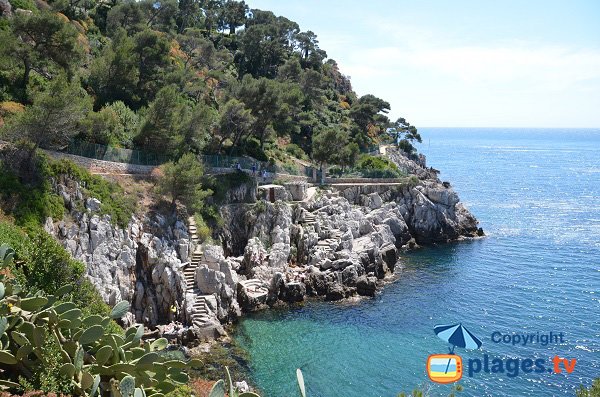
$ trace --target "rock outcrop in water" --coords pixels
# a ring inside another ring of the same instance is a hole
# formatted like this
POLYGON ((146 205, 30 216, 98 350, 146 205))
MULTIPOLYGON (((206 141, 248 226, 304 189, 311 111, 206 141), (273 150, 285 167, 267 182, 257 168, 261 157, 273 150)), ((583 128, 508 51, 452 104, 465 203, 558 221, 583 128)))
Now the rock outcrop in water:
MULTIPOLYGON (((458 197, 448 183, 442 183, 437 177, 437 171, 426 168, 391 149, 389 155, 399 166, 417 177, 406 183, 378 184, 335 185, 319 189, 314 196, 299 202, 287 202, 279 200, 273 203, 264 201, 253 205, 228 205, 220 210, 226 226, 222 229, 222 239, 226 254, 241 265, 236 269, 242 280, 238 289, 238 298, 243 309, 251 310, 280 302, 299 302, 310 296, 321 296, 328 300, 339 300, 355 295, 373 295, 381 281, 396 271, 400 251, 423 244, 442 243, 482 235, 482 231, 477 226, 477 221, 459 201, 458 197)), ((306 187, 293 190, 306 192, 306 187)))
MULTIPOLYGON (((55 188, 70 211, 70 222, 46 220, 46 230, 56 236, 74 257, 86 263, 88 276, 108 304, 113 304, 123 299, 133 303, 129 321, 153 326, 179 321, 190 326, 196 336, 216 336, 224 333, 220 324, 232 321, 244 311, 251 311, 279 304, 300 302, 309 297, 338 300, 358 295, 373 296, 382 282, 401 269, 400 252, 424 244, 441 243, 481 235, 476 219, 464 207, 449 184, 440 181, 435 170, 426 168, 397 152, 388 150, 388 156, 414 177, 404 183, 342 184, 318 188, 299 183, 287 184, 278 195, 287 199, 273 202, 261 200, 253 204, 239 203, 253 196, 246 187, 231 196, 245 198, 221 207, 223 226, 220 231, 221 244, 196 247, 194 234, 185 223, 185 216, 150 213, 140 219, 133 217, 125 229, 114 225, 109 216, 100 214, 100 201, 83 195, 77 182, 67 179, 55 181, 55 188)), ((260 194, 265 198, 271 197, 266 186, 260 194)))

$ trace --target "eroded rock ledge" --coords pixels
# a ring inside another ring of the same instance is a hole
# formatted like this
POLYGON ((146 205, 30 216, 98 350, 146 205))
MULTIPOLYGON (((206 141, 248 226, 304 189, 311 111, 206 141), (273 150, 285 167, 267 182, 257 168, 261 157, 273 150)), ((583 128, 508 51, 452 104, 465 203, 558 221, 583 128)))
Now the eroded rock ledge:
POLYGON ((244 310, 251 310, 280 302, 299 302, 307 296, 322 296, 328 300, 337 300, 356 295, 373 295, 380 281, 393 274, 401 264, 398 260, 400 252, 424 244, 439 243, 477 236, 481 232, 474 217, 459 203, 457 194, 450 188, 429 179, 414 186, 408 184, 348 186, 320 189, 312 200, 300 203, 264 202, 253 205, 230 205, 222 208, 221 213, 225 221, 222 237, 225 251, 241 280, 254 280, 252 285, 262 285, 264 294, 261 300, 248 295, 246 288, 238 288, 238 299, 244 310))
POLYGON ((224 334, 221 324, 233 321, 245 311, 257 310, 275 305, 300 302, 310 297, 338 300, 355 296, 373 296, 381 285, 403 266, 398 256, 402 251, 425 244, 442 243, 482 235, 476 220, 462 204, 450 184, 439 181, 436 170, 426 168, 394 152, 388 152, 391 159, 416 177, 405 183, 352 185, 348 184, 319 188, 293 183, 272 196, 283 198, 272 203, 262 199, 253 204, 228 204, 220 209, 224 224, 219 232, 220 244, 196 247, 194 226, 189 224, 186 215, 149 213, 141 219, 132 217, 126 228, 115 226, 109 217, 100 215, 98 199, 83 197, 77 182, 67 180, 55 181, 55 188, 70 211, 69 221, 47 221, 46 229, 57 237, 72 255, 86 263, 88 276, 110 305, 122 299, 133 302, 129 321, 160 327, 162 333, 176 333, 183 341, 203 337, 215 337, 224 334))

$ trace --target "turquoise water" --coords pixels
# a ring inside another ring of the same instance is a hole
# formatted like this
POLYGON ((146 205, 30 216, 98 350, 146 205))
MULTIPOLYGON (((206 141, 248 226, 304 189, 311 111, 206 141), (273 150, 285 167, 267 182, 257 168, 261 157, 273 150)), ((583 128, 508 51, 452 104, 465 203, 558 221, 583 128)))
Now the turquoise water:
POLYGON ((447 345, 433 334, 433 325, 460 322, 484 342, 479 352, 456 349, 466 367, 469 359, 498 358, 545 358, 547 368, 553 355, 578 359, 572 374, 520 373, 514 377, 499 373, 475 373, 472 378, 465 374, 460 382, 465 388, 463 396, 572 396, 578 384, 588 385, 600 374, 600 130, 420 129, 425 140, 420 149, 428 156, 428 164, 442 171, 441 179, 450 181, 466 205, 476 216, 488 235, 485 239, 424 249, 405 255, 405 268, 400 278, 375 298, 355 303, 333 303, 313 302, 291 310, 267 311, 248 317, 240 324, 236 338, 250 353, 251 375, 266 397, 296 396, 295 368, 303 369, 309 396, 346 397, 395 396, 418 385, 432 385, 433 395, 445 395, 451 386, 431 384, 426 374, 425 363, 430 354, 447 353, 447 345), (563 333, 563 343, 543 345, 537 343, 520 346, 493 343, 490 336, 496 331, 504 333, 563 333))

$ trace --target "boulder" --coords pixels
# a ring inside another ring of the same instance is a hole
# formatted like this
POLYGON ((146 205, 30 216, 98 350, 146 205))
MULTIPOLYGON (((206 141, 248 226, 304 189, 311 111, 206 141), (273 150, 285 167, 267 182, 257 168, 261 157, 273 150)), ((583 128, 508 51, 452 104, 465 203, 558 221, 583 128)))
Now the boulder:
POLYGON ((377 192, 375 192, 368 195, 369 197, 369 207, 372 209, 376 209, 380 208, 383 204, 383 202, 380 196, 377 192))
POLYGON ((0 0, 0 15, 6 18, 10 18, 12 15, 12 7, 9 1, 7 0, 0 0))
POLYGON ((100 211, 101 207, 101 201, 95 198, 87 198, 85 202, 85 208, 91 212, 96 212, 100 211))
POLYGON ((196 270, 196 278, 197 286, 201 293, 207 295, 212 294, 219 293, 223 284, 225 284, 225 276, 222 272, 213 270, 206 265, 199 265, 196 270))
POLYGON ((303 182, 286 182, 284 186, 292 200, 297 201, 301 201, 305 199, 307 195, 307 191, 308 187, 307 183, 303 182))
POLYGON ((377 285, 375 277, 369 277, 365 275, 358 277, 356 284, 357 294, 364 296, 374 296, 376 291, 377 285))
POLYGON ((390 244, 381 248, 380 251, 383 260, 387 265, 389 269, 393 272, 395 266, 398 260, 397 250, 395 246, 394 246, 390 244))
POLYGON ((346 292, 341 284, 337 283, 338 282, 334 282, 327 285, 327 292, 325 298, 328 301, 335 301, 343 299, 346 297, 346 292))
POLYGON ((355 265, 351 265, 347 267, 342 271, 342 281, 344 285, 351 287, 355 287, 357 283, 358 279, 358 274, 357 269, 355 265))
POLYGON ((283 301, 290 303, 294 303, 303 301, 305 297, 306 293, 306 287, 304 283, 296 282, 288 282, 290 283, 285 283, 281 291, 280 298, 283 301))
POLYGON ((224 258, 223 249, 221 246, 215 245, 207 245, 203 247, 203 258, 205 262, 212 263, 218 263, 224 258))

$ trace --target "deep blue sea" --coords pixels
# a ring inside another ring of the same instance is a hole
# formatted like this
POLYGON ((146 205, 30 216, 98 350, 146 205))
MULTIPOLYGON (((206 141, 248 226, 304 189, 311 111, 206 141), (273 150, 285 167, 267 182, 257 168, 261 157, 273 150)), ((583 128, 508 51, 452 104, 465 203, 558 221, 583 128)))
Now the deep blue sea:
POLYGON ((428 380, 425 363, 429 354, 448 353, 448 345, 433 333, 434 325, 460 322, 484 342, 480 350, 456 349, 467 372, 468 360, 488 358, 513 359, 545 359, 547 368, 554 366, 549 360, 556 355, 577 360, 573 373, 520 373, 511 377, 504 373, 465 373, 460 383, 465 389, 459 396, 574 396, 578 384, 590 385, 593 378, 600 377, 600 129, 460 129, 422 128, 423 143, 419 149, 427 155, 428 165, 441 170, 441 180, 450 181, 464 203, 479 220, 488 237, 480 240, 426 248, 404 255, 405 267, 399 279, 374 298, 356 303, 335 303, 313 302, 291 310, 267 311, 246 317, 238 328, 236 339, 250 354, 251 375, 265 397, 298 397, 294 369, 303 369, 309 397, 343 397, 395 396, 416 386, 431 387, 431 396, 447 396, 451 386, 434 384, 428 380), (492 333, 512 334, 525 333, 551 333, 563 333, 563 343, 543 345, 537 343, 516 346, 492 342, 492 333))

